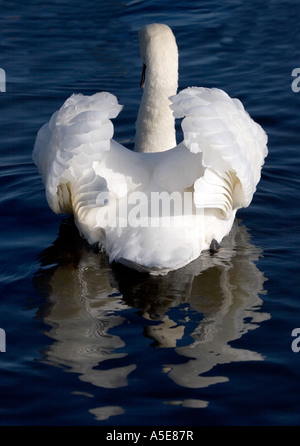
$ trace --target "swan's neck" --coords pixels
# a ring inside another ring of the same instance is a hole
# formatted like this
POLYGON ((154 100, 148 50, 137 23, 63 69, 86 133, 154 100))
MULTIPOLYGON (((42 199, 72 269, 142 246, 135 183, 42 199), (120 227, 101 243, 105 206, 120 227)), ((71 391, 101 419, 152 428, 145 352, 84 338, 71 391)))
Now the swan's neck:
POLYGON ((178 81, 178 62, 167 69, 160 68, 155 70, 147 67, 145 85, 136 123, 135 151, 142 152, 161 152, 172 148, 176 146, 175 121, 171 110, 169 97, 177 93, 178 81))

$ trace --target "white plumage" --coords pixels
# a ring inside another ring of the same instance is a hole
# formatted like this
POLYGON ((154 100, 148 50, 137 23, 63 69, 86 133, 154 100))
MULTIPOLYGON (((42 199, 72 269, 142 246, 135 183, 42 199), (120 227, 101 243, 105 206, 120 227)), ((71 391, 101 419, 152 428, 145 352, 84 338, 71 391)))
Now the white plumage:
POLYGON ((146 70, 144 91, 137 120, 136 146, 134 151, 129 150, 113 140, 113 125, 111 121, 122 109, 114 95, 104 92, 87 97, 80 94, 72 95, 38 132, 32 157, 42 176, 50 209, 57 213, 72 213, 80 233, 92 244, 97 244, 106 251, 111 261, 121 262, 129 266, 154 273, 163 273, 182 267, 199 256, 203 250, 208 249, 213 238, 219 243, 231 229, 237 209, 250 204, 261 174, 261 168, 267 153, 267 136, 260 126, 252 120, 239 100, 230 98, 223 90, 192 87, 177 93, 178 71, 178 58, 176 42, 172 31, 166 25, 152 24, 140 30, 141 53, 146 70), (183 141, 176 146, 174 118, 182 118, 183 141))

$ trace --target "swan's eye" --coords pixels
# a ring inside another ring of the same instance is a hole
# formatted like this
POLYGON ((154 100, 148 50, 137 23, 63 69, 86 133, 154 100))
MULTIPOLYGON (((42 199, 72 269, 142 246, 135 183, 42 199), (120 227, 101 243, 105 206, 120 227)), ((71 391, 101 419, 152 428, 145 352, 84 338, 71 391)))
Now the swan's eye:
POLYGON ((144 88, 145 76, 146 70, 146 66, 144 63, 143 66, 141 77, 140 84, 140 88, 144 88))

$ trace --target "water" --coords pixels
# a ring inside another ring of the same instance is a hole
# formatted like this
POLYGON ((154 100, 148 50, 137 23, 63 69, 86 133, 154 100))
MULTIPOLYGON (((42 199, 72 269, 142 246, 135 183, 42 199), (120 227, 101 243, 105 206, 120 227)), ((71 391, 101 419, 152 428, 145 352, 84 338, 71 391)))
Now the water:
POLYGON ((299 94, 291 90, 292 70, 299 65, 299 2, 274 0, 245 2, 239 1, 149 1, 32 2, 1 1, 1 67, 6 71, 6 92, 0 93, 1 271, 0 326, 6 332, 6 352, 0 354, 0 425, 95 425, 99 426, 166 425, 196 426, 213 425, 299 425, 300 355, 292 350, 292 330, 300 326, 299 274, 299 94), (137 33, 139 28, 150 22, 163 22, 171 26, 176 36, 180 54, 180 89, 193 85, 223 88, 232 96, 240 98, 251 115, 262 125, 269 135, 269 153, 256 194, 250 207, 239 212, 238 223, 215 258, 206 254, 189 266, 165 277, 151 277, 108 264, 105 257, 95 253, 79 238, 71 220, 52 214, 47 205, 42 184, 31 158, 35 136, 39 128, 70 94, 77 92, 88 94, 104 90, 116 94, 125 108, 115 121, 115 138, 132 146, 135 119, 141 95, 138 85, 141 71, 137 33))

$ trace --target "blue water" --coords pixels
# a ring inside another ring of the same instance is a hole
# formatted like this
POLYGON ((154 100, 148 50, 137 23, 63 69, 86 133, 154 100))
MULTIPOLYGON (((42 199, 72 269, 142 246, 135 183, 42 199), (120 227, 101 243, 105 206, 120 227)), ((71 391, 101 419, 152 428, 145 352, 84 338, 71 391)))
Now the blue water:
POLYGON ((19 0, 0 2, 0 67, 6 71, 6 92, 0 92, 0 210, 1 214, 0 255, 0 327, 6 332, 6 352, 0 353, 0 425, 95 425, 99 426, 172 425, 191 426, 220 425, 300 425, 300 354, 292 350, 292 330, 300 326, 299 265, 299 116, 300 94, 292 90, 292 70, 300 65, 299 28, 300 5, 298 0, 245 1, 240 0, 166 1, 61 1, 43 2, 31 0, 25 3, 19 0), (115 122, 115 138, 131 147, 134 136, 134 124, 141 95, 139 84, 141 69, 137 32, 144 24, 162 21, 173 28, 180 52, 180 89, 194 85, 222 88, 232 96, 240 98, 253 118, 263 126, 269 137, 269 153, 256 194, 250 207, 239 212, 238 223, 216 256, 204 255, 188 267, 161 278, 151 277, 108 264, 105 256, 93 252, 78 235, 72 222, 64 216, 56 216, 48 209, 41 180, 30 158, 37 131, 72 92, 91 94, 97 91, 109 91, 117 95, 124 109, 115 122))

